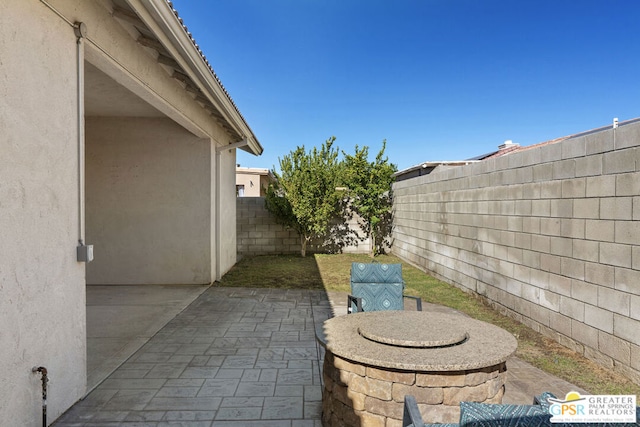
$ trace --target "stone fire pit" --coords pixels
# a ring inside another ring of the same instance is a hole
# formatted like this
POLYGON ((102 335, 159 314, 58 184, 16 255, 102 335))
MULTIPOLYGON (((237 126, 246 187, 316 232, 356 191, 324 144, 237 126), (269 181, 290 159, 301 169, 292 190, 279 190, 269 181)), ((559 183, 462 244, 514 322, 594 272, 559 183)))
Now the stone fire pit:
POLYGON ((414 395, 422 412, 429 411, 429 422, 441 423, 456 422, 459 418, 459 402, 464 401, 500 403, 503 397, 506 372, 506 359, 516 350, 517 341, 509 332, 489 324, 457 314, 404 311, 380 311, 340 316, 324 321, 324 331, 318 331, 318 340, 326 348, 324 364, 323 426, 401 426, 404 395, 414 395))

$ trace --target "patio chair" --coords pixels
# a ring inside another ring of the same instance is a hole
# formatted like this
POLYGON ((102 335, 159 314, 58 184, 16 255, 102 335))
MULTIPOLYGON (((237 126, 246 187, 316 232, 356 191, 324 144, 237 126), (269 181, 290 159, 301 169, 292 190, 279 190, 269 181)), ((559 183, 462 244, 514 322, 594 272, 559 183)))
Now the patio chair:
POLYGON ((614 423, 551 423, 550 403, 548 398, 555 399, 555 395, 545 392, 540 395, 534 397, 532 405, 505 404, 492 404, 472 402, 460 402, 460 417, 458 423, 442 424, 430 424, 424 422, 414 396, 405 395, 402 427, 517 427, 521 426, 532 427, 580 427, 587 426, 608 427, 640 425, 640 406, 636 411, 637 423, 614 423))
POLYGON ((352 263, 350 280, 351 288, 351 293, 348 297, 348 313, 354 313, 366 311, 399 310, 404 310, 404 298, 410 298, 416 300, 416 309, 422 312, 422 303, 420 298, 403 294, 405 285, 402 275, 402 264, 364 263, 352 263))

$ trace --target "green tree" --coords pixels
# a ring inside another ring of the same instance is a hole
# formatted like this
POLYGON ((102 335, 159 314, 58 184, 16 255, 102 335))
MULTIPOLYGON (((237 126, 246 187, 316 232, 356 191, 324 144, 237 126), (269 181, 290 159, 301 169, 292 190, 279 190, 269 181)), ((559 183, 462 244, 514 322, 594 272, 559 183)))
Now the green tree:
POLYGON ((336 137, 331 137, 319 149, 315 148, 307 152, 303 145, 279 160, 281 173, 272 170, 277 180, 267 188, 265 200, 267 209, 275 216, 278 222, 292 228, 298 232, 301 240, 301 255, 305 257, 307 244, 314 239, 325 237, 330 228, 330 222, 340 211, 339 206, 343 195, 338 188, 340 180, 341 163, 338 159, 339 150, 333 146, 336 137))
POLYGON ((383 155, 387 144, 385 139, 380 151, 373 162, 368 161, 369 150, 367 146, 360 148, 356 146, 354 155, 345 154, 344 167, 344 181, 348 189, 350 209, 360 217, 359 224, 369 238, 371 243, 370 256, 373 257, 380 252, 384 240, 390 233, 392 206, 392 184, 395 179, 393 175, 397 170, 396 165, 389 163, 388 158, 383 155))

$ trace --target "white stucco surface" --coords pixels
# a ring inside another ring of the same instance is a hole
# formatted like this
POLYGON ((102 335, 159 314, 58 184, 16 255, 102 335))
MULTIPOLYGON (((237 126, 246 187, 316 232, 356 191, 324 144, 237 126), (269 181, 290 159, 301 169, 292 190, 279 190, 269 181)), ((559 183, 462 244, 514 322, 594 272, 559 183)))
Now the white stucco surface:
POLYGON ((41 383, 39 375, 32 373, 32 367, 45 366, 53 379, 48 398, 48 417, 52 420, 81 397, 85 390, 85 265, 75 261, 78 232, 76 61, 76 39, 70 26, 54 16, 38 1, 11 0, 0 2, 0 222, 2 230, 0 241, 0 386, 0 425, 41 426, 41 383))
POLYGON ((218 278, 225 274, 236 262, 237 257, 236 226, 236 203, 235 180, 235 174, 236 154, 235 150, 222 150, 220 154, 220 180, 219 184, 220 194, 220 203, 218 220, 220 221, 219 246, 219 267, 218 278))
POLYGON ((87 267, 87 284, 202 284, 211 282, 210 243, 212 228, 210 205, 211 191, 210 170, 210 144, 208 140, 197 138, 169 119, 139 118, 101 118, 89 117, 86 121, 86 197, 87 241, 93 243, 95 259, 87 267))
POLYGON ((240 136, 249 138, 253 150, 263 150, 164 0, 139 0, 119 4, 129 7, 136 26, 114 15, 114 3, 109 0, 8 0, 0 2, 0 226, 0 364, 3 368, 0 384, 0 425, 33 426, 41 424, 41 378, 30 370, 36 366, 45 366, 53 379, 48 398, 49 424, 86 394, 86 282, 102 284, 205 284, 235 264, 235 149, 218 155, 215 147, 237 142, 240 136), (189 74, 190 88, 174 77, 174 69, 158 63, 158 52, 139 43, 140 29, 167 49, 164 54, 172 57, 183 76, 189 74), (95 260, 87 265, 76 260, 78 240, 94 245, 95 260), (73 24, 82 21, 87 29, 79 50, 73 24))

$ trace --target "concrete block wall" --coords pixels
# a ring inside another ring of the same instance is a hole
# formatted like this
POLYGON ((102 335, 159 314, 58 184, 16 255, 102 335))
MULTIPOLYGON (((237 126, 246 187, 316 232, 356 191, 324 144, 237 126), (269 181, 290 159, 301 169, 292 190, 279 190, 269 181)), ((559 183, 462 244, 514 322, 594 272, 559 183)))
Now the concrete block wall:
MULTIPOLYGON (((247 256, 277 254, 299 254, 301 247, 300 238, 296 232, 277 223, 275 219, 266 208, 264 197, 238 197, 237 202, 237 250, 239 256, 247 256)), ((345 253, 369 253, 369 239, 355 239, 351 236, 338 236, 307 244, 307 253, 320 252, 334 252, 341 251, 345 253)), ((357 219, 352 219, 346 222, 351 229, 357 228, 357 219)))
POLYGON ((636 123, 573 138, 554 144, 543 145, 505 156, 395 183, 393 253, 451 284, 483 296, 497 309, 590 358, 640 383, 640 123, 636 123))

